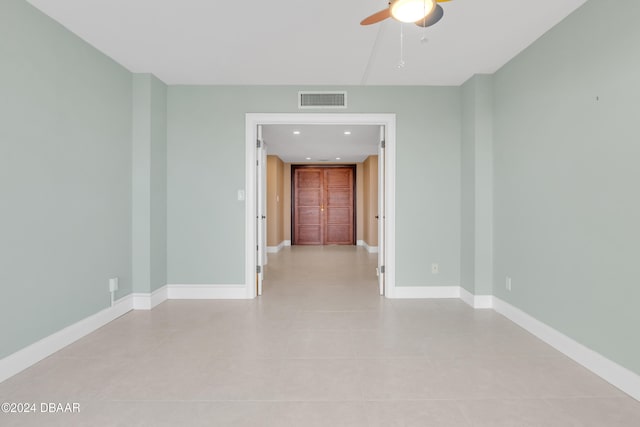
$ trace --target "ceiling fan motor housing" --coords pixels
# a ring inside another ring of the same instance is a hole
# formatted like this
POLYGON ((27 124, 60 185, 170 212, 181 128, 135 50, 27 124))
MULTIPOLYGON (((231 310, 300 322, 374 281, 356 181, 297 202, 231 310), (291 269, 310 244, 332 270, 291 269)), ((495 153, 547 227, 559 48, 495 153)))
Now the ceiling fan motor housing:
POLYGON ((410 23, 418 21, 423 19, 433 11, 436 5, 436 0, 392 0, 390 3, 390 12, 392 17, 401 22, 410 23))

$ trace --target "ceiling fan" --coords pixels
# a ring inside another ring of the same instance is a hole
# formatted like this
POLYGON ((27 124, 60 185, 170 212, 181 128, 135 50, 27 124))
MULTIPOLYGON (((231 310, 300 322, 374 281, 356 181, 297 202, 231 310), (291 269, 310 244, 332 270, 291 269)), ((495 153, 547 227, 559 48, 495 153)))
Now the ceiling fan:
POLYGON ((435 24, 443 17, 444 13, 443 9, 438 3, 447 2, 452 0, 390 0, 388 8, 375 13, 361 21, 360 25, 370 25, 391 17, 401 22, 408 23, 412 22, 421 27, 428 27, 435 24))

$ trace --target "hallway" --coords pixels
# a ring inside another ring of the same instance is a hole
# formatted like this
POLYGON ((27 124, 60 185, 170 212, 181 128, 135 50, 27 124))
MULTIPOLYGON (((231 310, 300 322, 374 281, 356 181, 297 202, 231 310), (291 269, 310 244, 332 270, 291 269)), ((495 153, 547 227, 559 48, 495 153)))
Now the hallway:
POLYGON ((283 248, 278 254, 268 253, 268 263, 265 269, 265 276, 262 299, 265 304, 283 305, 300 310, 335 311, 363 311, 379 309, 382 300, 379 294, 376 272, 377 254, 370 254, 361 247, 349 246, 292 246, 283 248))

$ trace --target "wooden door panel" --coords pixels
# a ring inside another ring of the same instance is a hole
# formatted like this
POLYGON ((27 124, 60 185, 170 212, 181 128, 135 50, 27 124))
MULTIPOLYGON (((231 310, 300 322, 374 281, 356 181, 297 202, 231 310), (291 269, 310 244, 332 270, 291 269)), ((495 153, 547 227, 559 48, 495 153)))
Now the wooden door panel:
POLYGON ((322 200, 322 189, 301 189, 298 194, 298 206, 309 206, 320 207, 322 200))
POLYGON ((297 244, 308 245, 323 245, 321 227, 317 226, 300 226, 298 229, 297 244))
POLYGON ((294 169, 293 183, 295 199, 293 209, 294 219, 293 236, 293 243, 298 245, 355 244, 353 232, 354 228, 354 170, 350 167, 306 167, 294 169))
POLYGON ((326 230, 326 244, 344 245, 348 245, 352 244, 352 239, 349 234, 350 230, 349 225, 334 225, 328 224, 326 230))
POLYGON ((321 245, 323 242, 323 221, 321 207, 323 200, 323 173, 321 169, 312 168, 296 170, 294 179, 295 191, 294 224, 295 222, 294 237, 294 243, 301 245, 321 245))
POLYGON ((319 207, 300 207, 298 213, 299 211, 299 220, 300 226, 318 226, 322 223, 321 210, 319 207))
POLYGON ((336 224, 349 225, 351 222, 352 212, 351 214, 351 209, 347 208, 333 208, 327 210, 327 224, 336 224))
POLYGON ((298 170, 298 185, 302 188, 322 188, 322 171, 317 169, 310 169, 308 170, 298 170))
POLYGON ((353 244, 353 169, 349 168, 334 168, 325 170, 325 202, 326 207, 325 214, 325 244, 353 244))
POLYGON ((341 168, 339 169, 327 170, 327 174, 325 176, 327 179, 326 185, 328 188, 335 187, 353 187, 352 176, 352 168, 341 168))
POLYGON ((327 206, 334 207, 340 207, 344 206, 349 207, 352 205, 352 192, 350 189, 334 188, 327 191, 327 206))

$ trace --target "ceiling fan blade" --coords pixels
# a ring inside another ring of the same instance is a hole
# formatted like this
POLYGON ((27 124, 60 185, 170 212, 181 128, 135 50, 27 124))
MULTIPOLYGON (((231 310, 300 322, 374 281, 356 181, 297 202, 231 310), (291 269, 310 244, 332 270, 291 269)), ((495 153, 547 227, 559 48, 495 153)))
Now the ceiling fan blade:
POLYGON ((431 26, 435 24, 441 20, 444 14, 444 10, 440 5, 436 5, 435 9, 428 15, 424 18, 414 23, 418 26, 423 27, 427 27, 431 26))
POLYGON ((380 22, 381 21, 390 17, 391 17, 390 10, 389 8, 388 8, 373 14, 361 21, 360 25, 369 25, 380 22))

